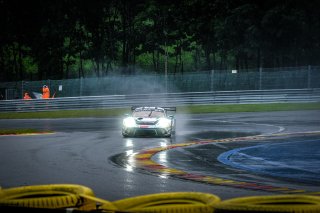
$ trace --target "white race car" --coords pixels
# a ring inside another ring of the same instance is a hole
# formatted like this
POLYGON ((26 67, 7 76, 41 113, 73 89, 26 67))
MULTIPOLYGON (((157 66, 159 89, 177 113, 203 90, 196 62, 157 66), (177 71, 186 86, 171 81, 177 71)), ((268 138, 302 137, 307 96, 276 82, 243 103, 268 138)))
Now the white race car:
POLYGON ((131 107, 131 115, 127 114, 123 120, 122 127, 122 134, 124 137, 137 136, 142 136, 151 135, 161 137, 171 137, 175 132, 175 119, 174 115, 170 115, 166 112, 171 111, 176 112, 176 107, 131 107))

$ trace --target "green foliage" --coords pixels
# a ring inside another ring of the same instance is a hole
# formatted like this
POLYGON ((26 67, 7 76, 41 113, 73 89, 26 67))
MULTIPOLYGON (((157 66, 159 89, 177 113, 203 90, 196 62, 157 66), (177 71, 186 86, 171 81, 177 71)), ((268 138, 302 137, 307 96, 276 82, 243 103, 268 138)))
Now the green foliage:
POLYGON ((34 58, 28 55, 24 58, 23 59, 23 63, 25 68, 25 72, 28 74, 36 74, 38 71, 38 65, 34 60, 34 58))
POLYGON ((2 0, 0 4, 0 12, 5 18, 0 20, 1 31, 0 52, 1 70, 0 81, 59 79, 92 76, 102 77, 111 73, 126 74, 135 73, 135 67, 146 69, 152 72, 164 73, 164 63, 166 54, 168 54, 168 72, 175 73, 203 70, 220 69, 241 69, 246 70, 259 67, 283 67, 313 65, 319 65, 320 49, 320 14, 317 10, 320 6, 320 2, 316 0, 304 1, 258 1, 190 0, 174 2, 164 1, 143 0, 138 2, 113 0, 73 1, 64 0, 47 2, 29 1, 21 2, 17 0, 2 0))

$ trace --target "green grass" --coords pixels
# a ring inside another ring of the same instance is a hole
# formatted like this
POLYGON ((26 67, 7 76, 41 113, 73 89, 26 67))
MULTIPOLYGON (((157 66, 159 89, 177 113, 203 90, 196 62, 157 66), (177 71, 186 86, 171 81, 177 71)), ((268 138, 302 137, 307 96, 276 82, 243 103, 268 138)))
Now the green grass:
POLYGON ((224 105, 204 105, 196 106, 184 107, 179 110, 181 112, 185 112, 194 114, 203 113, 214 113, 247 112, 256 112, 277 111, 286 111, 307 110, 320 110, 320 103, 274 103, 272 104, 238 104, 232 105, 234 104, 224 105))
MULTIPOLYGON (((320 103, 275 103, 271 104, 239 104, 217 105, 207 105, 187 106, 183 106, 177 107, 177 114, 184 113, 196 114, 203 113, 220 113, 243 112, 252 112, 275 111, 281 111, 304 110, 320 110, 320 103)), ((75 110, 54 111, 46 112, 0 112, 0 119, 19 119, 42 118, 65 118, 88 117, 100 117, 121 116, 125 114, 130 112, 130 108, 120 108, 116 109, 97 109, 75 110)))
POLYGON ((22 119, 41 118, 67 118, 88 117, 101 117, 118 116, 129 112, 128 109, 87 109, 85 110, 62 110, 58 111, 36 112, 14 112, 0 113, 0 119, 22 119))

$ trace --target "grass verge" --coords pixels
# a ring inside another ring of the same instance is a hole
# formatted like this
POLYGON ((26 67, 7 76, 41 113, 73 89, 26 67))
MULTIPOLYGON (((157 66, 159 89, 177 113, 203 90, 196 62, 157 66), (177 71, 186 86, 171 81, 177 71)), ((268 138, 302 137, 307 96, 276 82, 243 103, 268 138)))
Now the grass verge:
MULTIPOLYGON (((320 110, 320 103, 274 103, 270 104, 239 104, 217 105, 201 105, 181 106, 177 107, 177 113, 187 113, 191 114, 208 113, 220 113, 243 112, 252 112, 275 111, 282 111, 305 110, 320 110)), ((34 118, 38 119, 45 118, 66 118, 89 117, 100 117, 121 116, 126 113, 130 113, 130 108, 119 108, 115 109, 95 109, 73 110, 54 111, 40 112, 0 112, 0 119, 29 119, 34 118)))
POLYGON ((259 112, 282 111, 286 111, 309 110, 320 110, 320 103, 273 103, 269 104, 239 104, 217 105, 206 105, 192 106, 184 108, 182 108, 178 111, 183 112, 188 112, 193 114, 204 113, 219 113, 242 112, 259 112))

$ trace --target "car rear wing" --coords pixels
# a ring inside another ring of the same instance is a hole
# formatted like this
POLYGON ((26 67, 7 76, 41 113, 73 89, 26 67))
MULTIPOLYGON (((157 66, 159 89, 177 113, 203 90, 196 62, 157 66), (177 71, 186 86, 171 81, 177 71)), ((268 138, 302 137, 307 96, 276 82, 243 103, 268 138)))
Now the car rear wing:
POLYGON ((167 111, 175 111, 176 113, 176 107, 160 107, 167 111))
POLYGON ((132 111, 136 109, 137 108, 143 107, 141 106, 132 106, 131 109, 132 111))
POLYGON ((132 111, 136 109, 137 108, 152 108, 150 109, 154 108, 153 109, 161 108, 165 110, 166 111, 175 111, 176 113, 176 107, 155 107, 141 106, 132 106, 131 109, 132 111))

